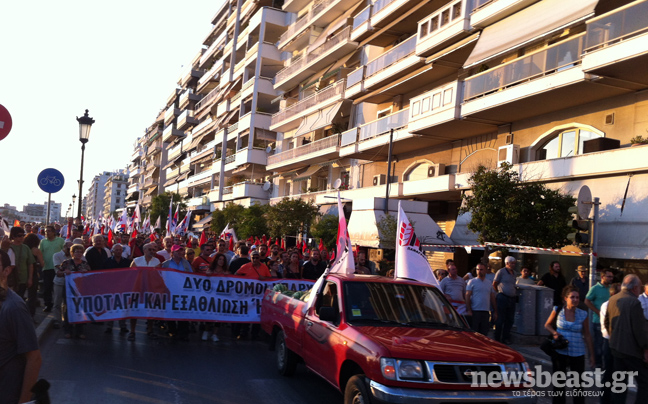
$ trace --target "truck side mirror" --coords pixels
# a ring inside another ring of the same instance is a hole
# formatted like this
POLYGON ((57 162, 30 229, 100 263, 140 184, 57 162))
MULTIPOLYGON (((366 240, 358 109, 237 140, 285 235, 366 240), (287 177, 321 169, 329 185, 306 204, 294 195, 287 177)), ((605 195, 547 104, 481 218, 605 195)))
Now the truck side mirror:
POLYGON ((337 310, 337 307, 321 307, 319 313, 320 320, 335 323, 338 321, 339 314, 337 310))

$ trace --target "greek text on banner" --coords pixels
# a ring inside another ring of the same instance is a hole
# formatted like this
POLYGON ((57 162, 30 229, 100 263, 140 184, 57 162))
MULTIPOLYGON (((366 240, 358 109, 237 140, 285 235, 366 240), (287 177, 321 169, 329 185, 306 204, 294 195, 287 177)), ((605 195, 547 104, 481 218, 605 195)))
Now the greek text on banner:
POLYGON ((311 288, 315 282, 308 280, 278 279, 258 280, 234 276, 209 276, 159 268, 131 268, 127 269, 96 271, 84 273, 76 273, 66 276, 66 299, 69 323, 76 323, 99 321, 107 321, 132 318, 190 321, 243 322, 251 323, 260 321, 261 303, 265 290, 279 283, 286 285, 290 291, 305 291, 311 288))

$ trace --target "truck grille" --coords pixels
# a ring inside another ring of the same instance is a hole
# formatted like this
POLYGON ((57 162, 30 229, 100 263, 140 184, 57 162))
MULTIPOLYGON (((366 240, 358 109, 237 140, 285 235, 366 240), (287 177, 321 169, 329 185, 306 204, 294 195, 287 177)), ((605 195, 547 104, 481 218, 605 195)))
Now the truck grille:
POLYGON ((486 374, 494 372, 500 375, 503 370, 501 366, 497 364, 481 364, 459 363, 440 363, 428 362, 428 366, 436 382, 458 384, 470 384, 474 381, 470 372, 486 372, 486 374))

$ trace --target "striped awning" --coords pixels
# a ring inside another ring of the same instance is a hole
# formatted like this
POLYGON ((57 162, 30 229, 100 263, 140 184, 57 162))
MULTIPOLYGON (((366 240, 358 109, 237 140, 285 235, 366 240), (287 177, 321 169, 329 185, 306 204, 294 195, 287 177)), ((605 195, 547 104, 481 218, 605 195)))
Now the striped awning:
POLYGON ((293 180, 294 182, 306 180, 310 179, 312 175, 313 175, 322 168, 319 164, 314 166, 310 166, 306 171, 302 173, 297 175, 293 180))

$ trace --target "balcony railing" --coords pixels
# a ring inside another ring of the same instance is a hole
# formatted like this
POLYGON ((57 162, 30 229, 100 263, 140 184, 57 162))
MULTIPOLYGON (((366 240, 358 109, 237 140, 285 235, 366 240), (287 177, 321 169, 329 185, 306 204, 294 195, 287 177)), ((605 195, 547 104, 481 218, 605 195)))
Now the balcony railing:
POLYGON ((357 140, 358 129, 359 128, 355 127, 342 133, 341 136, 340 146, 347 146, 351 144, 354 144, 357 140))
POLYGON ((200 110, 204 107, 208 105, 215 99, 218 94, 220 90, 220 87, 216 87, 211 91, 196 104, 196 111, 200 110))
POLYGON ((505 64, 468 78, 465 80, 464 101, 468 100, 527 81, 572 67, 580 63, 584 40, 584 35, 562 42, 530 55, 512 61, 505 64))
POLYGON ((413 36, 383 54, 366 65, 365 77, 369 77, 379 72, 415 52, 416 47, 417 35, 413 35, 413 36))
POLYGON ((337 45, 342 42, 349 39, 351 31, 351 27, 348 27, 343 30, 316 48, 310 51, 304 56, 299 56, 294 60, 292 60, 290 65, 279 71, 276 76, 275 82, 278 83, 286 79, 312 62, 323 55, 337 45))
POLYGON ((373 5, 373 15, 377 14, 380 11, 388 5, 397 0, 377 0, 373 5))
POLYGON ((472 12, 474 12, 482 8, 490 3, 497 1, 498 0, 473 0, 473 3, 472 12))
POLYGON ((354 17, 353 24, 353 30, 354 30, 367 21, 368 21, 371 16, 372 6, 368 6, 362 11, 354 17))
POLYGON ((592 51, 600 47, 606 46, 631 37, 645 33, 648 29, 648 1, 638 3, 619 11, 609 13, 587 22, 587 30, 585 42, 585 52, 592 51))
POLYGON ((379 119, 360 126, 359 131, 359 135, 358 137, 360 141, 366 140, 388 132, 392 129, 398 129, 407 126, 409 122, 409 109, 405 109, 379 119))
POLYGON ((226 156, 225 160, 225 164, 228 164, 234 162, 236 158, 236 154, 231 154, 233 155, 226 156))
POLYGON ((271 125, 281 122, 319 104, 327 100, 343 94, 345 86, 345 81, 343 79, 306 98, 301 100, 277 113, 273 114, 271 120, 271 125))
POLYGON ((235 133, 238 129, 239 123, 237 122, 233 123, 235 124, 230 125, 227 129, 227 133, 230 134, 235 133))
POLYGON ((361 66, 360 68, 354 71, 347 76, 347 88, 348 88, 362 81, 362 80, 364 76, 364 66, 361 66))
POLYGON ((228 195, 233 193, 233 186, 228 186, 223 188, 223 195, 228 195))
POLYGON ((201 58, 200 63, 201 65, 204 64, 219 47, 224 46, 226 38, 227 32, 225 29, 208 48, 201 58))
POLYGON ((189 178, 190 183, 192 183, 208 178, 213 174, 212 169, 210 166, 209 168, 203 169, 205 170, 201 172, 190 177, 189 178))
POLYGON ((281 35, 279 39, 279 43, 283 43, 287 41, 292 35, 300 31, 304 27, 309 25, 308 23, 316 17, 326 8, 331 4, 340 0, 323 0, 313 6, 311 10, 305 15, 287 28, 287 30, 281 35))
POLYGON ((222 70, 223 65, 223 61, 222 59, 217 62, 214 65, 210 70, 201 77, 198 81, 199 84, 203 84, 205 82, 210 80, 215 76, 219 74, 222 70))
POLYGON ((268 157, 268 165, 271 165, 303 156, 326 149, 338 146, 340 135, 333 135, 322 139, 318 140, 311 143, 282 152, 268 157))

